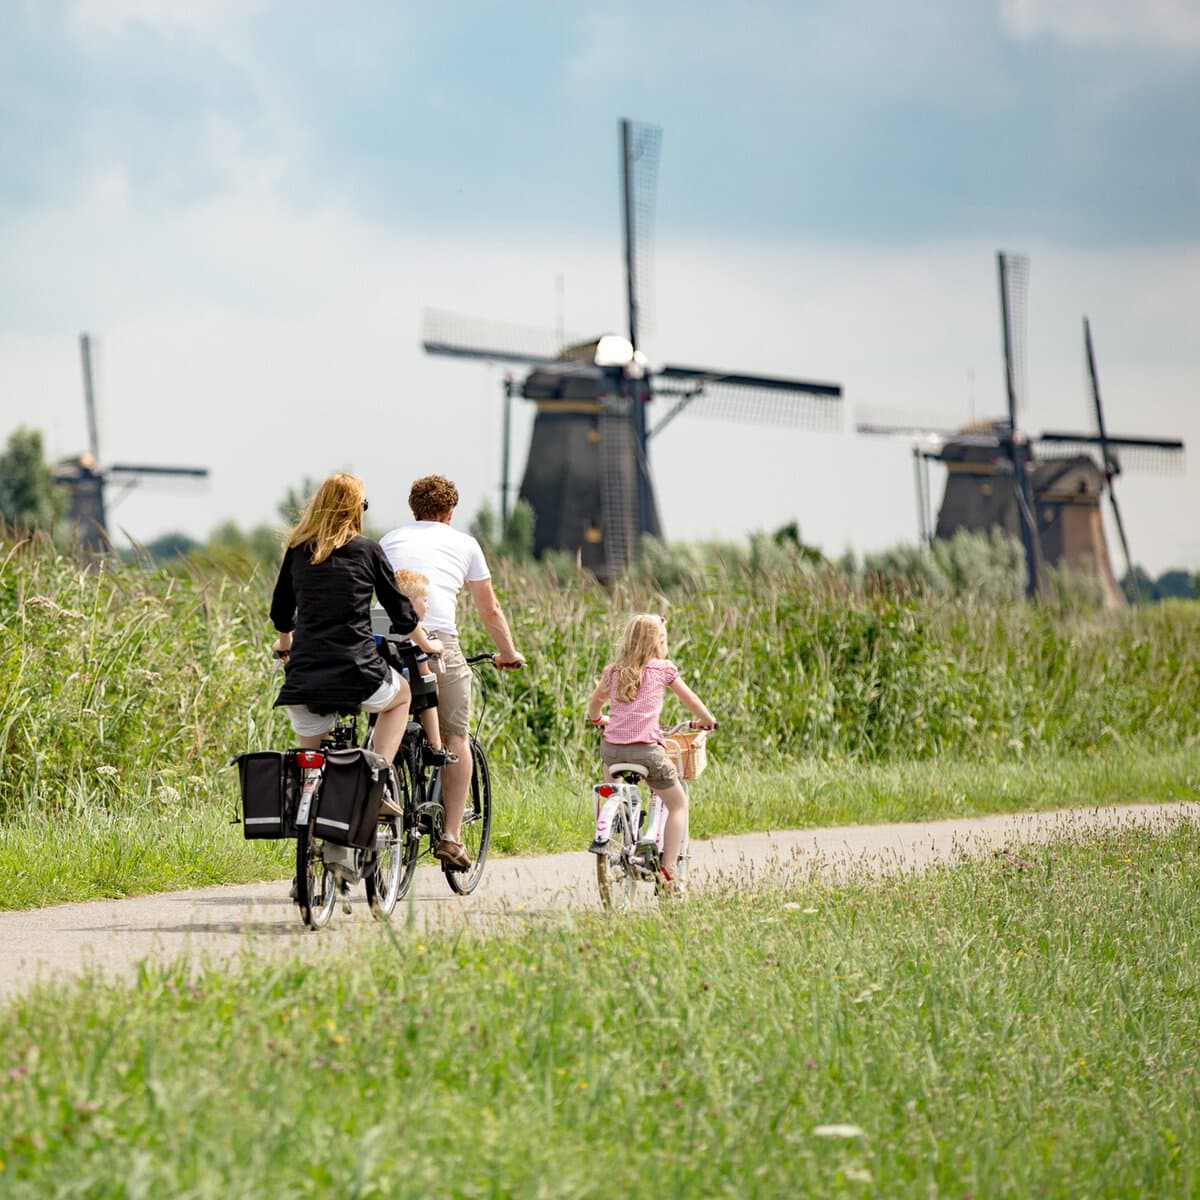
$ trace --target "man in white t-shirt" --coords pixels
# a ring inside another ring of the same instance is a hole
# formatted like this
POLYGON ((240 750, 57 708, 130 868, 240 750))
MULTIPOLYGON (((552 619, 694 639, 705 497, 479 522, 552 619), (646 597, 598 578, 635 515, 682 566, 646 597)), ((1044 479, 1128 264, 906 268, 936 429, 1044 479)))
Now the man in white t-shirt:
POLYGON ((458 758, 442 767, 444 835, 435 848, 438 859, 462 871, 471 865, 460 835, 472 770, 469 738, 471 671, 459 646, 456 619, 457 598, 465 584, 498 653, 497 667, 517 669, 525 663, 524 656, 517 651, 506 618, 492 587, 490 571, 477 539, 450 526, 459 498, 455 484, 438 474, 417 479, 410 489, 409 504, 415 520, 390 531, 380 542, 393 568, 413 570, 429 578, 429 595, 422 625, 428 635, 440 639, 444 646, 437 710, 444 748, 458 758))

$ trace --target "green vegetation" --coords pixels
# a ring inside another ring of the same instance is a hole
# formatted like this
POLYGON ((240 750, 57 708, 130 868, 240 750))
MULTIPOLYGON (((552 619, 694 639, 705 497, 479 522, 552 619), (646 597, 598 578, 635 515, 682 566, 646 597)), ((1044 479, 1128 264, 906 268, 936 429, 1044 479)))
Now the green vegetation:
MULTIPOLYGON (((531 665, 526 672, 484 675, 485 729, 501 794, 496 845, 502 852, 577 846, 587 824, 585 787, 596 767, 595 733, 581 721, 583 702, 628 612, 652 607, 669 613, 673 658, 721 718, 711 769, 700 785, 694 825, 696 836, 746 829, 1134 799, 1169 799, 1193 791, 1200 772, 1200 605, 1181 600, 1104 615, 1062 588, 1055 606, 987 603, 986 556, 959 555, 960 584, 945 595, 869 571, 860 576, 813 561, 800 545, 765 539, 748 551, 648 557, 642 574, 611 593, 559 566, 498 565, 497 584, 531 665)), ((234 825, 236 781, 225 765, 236 752, 292 742, 285 716, 271 708, 280 678, 269 671, 267 599, 274 572, 229 575, 227 565, 195 556, 169 568, 106 560, 85 566, 36 537, 0 550, 0 866, 9 882, 1 904, 15 906, 286 873, 287 847, 246 846, 234 825)), ((476 618, 466 615, 464 645, 487 645, 476 618)))
POLYGON ((1194 827, 1104 834, 1076 844, 1021 849, 913 877, 723 889, 619 925, 604 914, 569 914, 482 940, 376 929, 350 947, 336 939, 311 959, 248 961, 240 972, 148 968, 128 987, 94 981, 32 993, 0 1016, 0 1187, 8 1197, 141 1195, 262 1197, 292 1195, 600 1196, 615 1193, 721 1196, 1185 1196, 1199 1192, 1200 1002, 1193 961, 1200 925, 1193 889, 1200 858, 1194 827))
POLYGON ((0 454, 0 528, 5 524, 18 529, 53 529, 68 507, 66 493, 55 485, 53 471, 45 459, 41 432, 21 427, 11 433, 4 452, 0 454))

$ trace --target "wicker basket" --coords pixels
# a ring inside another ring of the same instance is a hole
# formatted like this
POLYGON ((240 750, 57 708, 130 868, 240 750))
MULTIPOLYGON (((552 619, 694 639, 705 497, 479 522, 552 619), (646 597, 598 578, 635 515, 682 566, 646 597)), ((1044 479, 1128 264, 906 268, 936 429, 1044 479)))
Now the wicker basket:
POLYGON ((666 734, 664 738, 666 750, 682 779, 693 780, 699 777, 706 765, 706 749, 705 745, 708 735, 708 730, 686 729, 666 734))

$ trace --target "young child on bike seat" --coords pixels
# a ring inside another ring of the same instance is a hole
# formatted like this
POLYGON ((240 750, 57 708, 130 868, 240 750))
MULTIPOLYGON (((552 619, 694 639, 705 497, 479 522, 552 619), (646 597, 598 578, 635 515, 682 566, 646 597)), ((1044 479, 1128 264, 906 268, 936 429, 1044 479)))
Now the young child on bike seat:
POLYGON ((667 688, 671 690, 704 728, 715 728, 716 722, 708 708, 683 681, 675 665, 668 658, 666 618, 652 614, 637 614, 628 621, 613 662, 606 666, 588 701, 587 719, 605 731, 600 754, 607 772, 613 762, 629 762, 643 765, 648 769, 647 784, 661 797, 668 814, 665 828, 661 872, 667 888, 675 885, 677 861, 688 819, 688 795, 667 752, 659 722, 667 688), (601 715, 607 703, 610 715, 601 715))
MULTIPOLYGON (((458 756, 445 750, 442 741, 436 704, 421 711, 417 715, 431 751, 427 765, 441 765, 458 762, 458 756)), ((408 569, 401 569, 395 572, 395 579, 398 589, 410 600, 419 622, 424 620, 428 601, 429 579, 423 574, 408 569)), ((440 656, 445 648, 439 639, 430 637, 419 623, 408 635, 419 650, 432 657, 440 656)))

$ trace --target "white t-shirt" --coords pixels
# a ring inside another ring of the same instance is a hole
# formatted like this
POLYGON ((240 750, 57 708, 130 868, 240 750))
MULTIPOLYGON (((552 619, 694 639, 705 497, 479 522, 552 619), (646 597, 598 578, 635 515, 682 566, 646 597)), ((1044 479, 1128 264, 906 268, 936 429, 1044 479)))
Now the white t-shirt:
POLYGON ((457 597, 465 583, 490 579, 490 573, 482 548, 474 537, 438 521, 414 521, 386 533, 380 543, 394 570, 407 569, 427 576, 430 584, 426 613, 421 625, 428 632, 437 631, 457 635, 456 615, 457 597))

